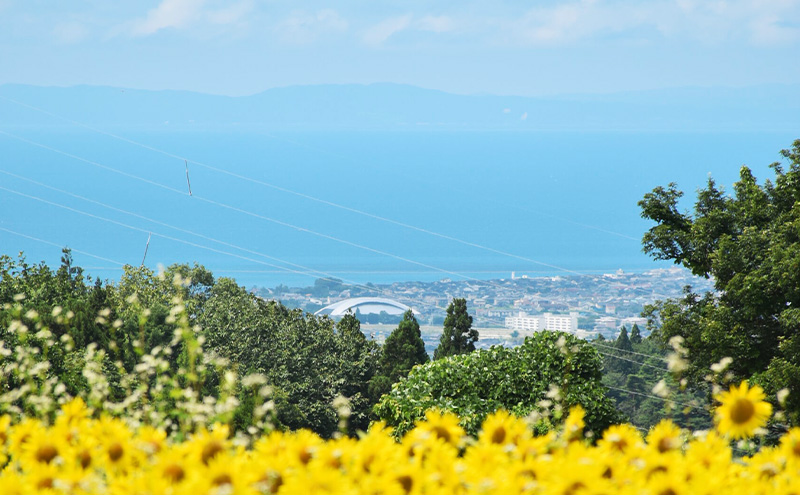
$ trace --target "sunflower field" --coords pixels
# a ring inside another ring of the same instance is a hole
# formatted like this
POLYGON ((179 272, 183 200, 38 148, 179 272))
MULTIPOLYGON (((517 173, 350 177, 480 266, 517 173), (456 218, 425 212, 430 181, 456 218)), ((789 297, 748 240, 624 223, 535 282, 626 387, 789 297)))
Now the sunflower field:
POLYGON ((772 412, 760 388, 743 383, 717 395, 716 431, 689 434, 665 419, 644 436, 628 424, 610 426, 594 444, 584 438, 584 410, 574 407, 559 430, 534 437, 527 421, 500 410, 486 418, 477 437, 467 437, 454 414, 432 411, 398 442, 384 425, 377 423, 357 438, 342 436, 327 441, 306 430, 268 433, 246 446, 231 437, 228 427, 219 424, 199 430, 183 440, 169 439, 163 430, 147 426, 132 428, 119 419, 94 414, 80 398, 63 404, 51 425, 34 418, 12 423, 10 415, 0 418, 0 493, 5 495, 44 494, 134 494, 138 495, 185 494, 423 494, 517 493, 570 495, 588 494, 799 494, 800 486, 800 429, 790 429, 776 446, 737 456, 730 442, 747 439, 765 425, 772 412))
MULTIPOLYGON (((600 425, 592 421, 592 401, 571 402, 569 394, 582 389, 574 384, 569 389, 516 372, 519 381, 536 383, 546 398, 530 410, 504 410, 504 404, 486 408, 474 424, 419 395, 418 401, 424 412, 396 429, 377 419, 364 429, 347 424, 354 411, 351 400, 340 394, 327 406, 336 411, 338 431, 328 436, 275 422, 277 394, 268 376, 254 372, 240 377, 230 362, 204 349, 205 336, 192 318, 191 306, 176 295, 163 322, 173 336, 163 344, 147 348, 147 312, 138 317, 140 336, 128 342, 135 360, 130 367, 118 357, 119 342, 109 341, 104 349, 91 342, 82 347, 70 333, 57 330, 74 326, 78 316, 57 305, 46 314, 23 306, 24 295, 3 306, 0 315, 10 320, 0 344, 0 495, 108 495, 411 494, 531 493, 568 495, 800 494, 800 428, 784 427, 787 389, 770 402, 760 386, 743 381, 728 387, 730 357, 711 367, 714 429, 689 432, 667 418, 646 432, 628 424, 600 425), (768 423, 772 431, 782 430, 782 437, 766 436, 768 423)), ((562 335, 542 335, 568 361, 592 350, 569 343, 562 335)), ((675 374, 684 368, 685 348, 673 337, 669 367, 675 374)), ((121 332, 126 327, 103 308, 93 321, 121 332)), ((418 370, 407 381, 421 385, 430 370, 440 370, 439 365, 418 370)), ((668 396, 664 381, 653 393, 668 396)), ((128 296, 127 303, 135 307, 138 297, 128 296)), ((572 368, 571 375, 587 381, 572 368)), ((565 374, 556 367, 553 376, 565 374)))

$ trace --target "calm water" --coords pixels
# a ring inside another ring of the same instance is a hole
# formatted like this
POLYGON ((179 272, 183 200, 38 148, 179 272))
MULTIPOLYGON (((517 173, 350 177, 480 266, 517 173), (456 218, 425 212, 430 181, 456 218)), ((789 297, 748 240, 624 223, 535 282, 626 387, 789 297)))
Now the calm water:
POLYGON ((146 264, 198 261, 220 275, 236 277, 242 285, 311 284, 320 274, 293 273, 314 269, 356 282, 508 277, 513 270, 519 275, 577 271, 642 270, 669 265, 655 263, 641 252, 640 237, 650 224, 640 218, 637 203, 653 187, 675 181, 687 194, 687 208, 696 189, 704 185, 709 173, 729 190, 742 164, 749 164, 761 180, 773 176, 767 165, 779 159, 778 151, 798 137, 784 133, 737 134, 625 133, 367 133, 151 133, 116 131, 136 141, 262 182, 537 261, 509 257, 364 216, 190 163, 192 197, 188 197, 184 161, 91 132, 41 132, 8 130, 30 140, 180 191, 173 191, 0 135, 0 169, 184 230, 180 231, 0 173, 0 186, 120 223, 114 224, 0 189, 0 227, 55 244, 48 244, 0 230, 0 253, 13 254, 24 250, 29 260, 58 264, 61 245, 109 259, 101 260, 75 252, 76 261, 101 278, 117 278, 122 271, 114 262, 140 264, 149 232, 153 232, 146 264), (277 222, 314 231, 318 236, 277 222))

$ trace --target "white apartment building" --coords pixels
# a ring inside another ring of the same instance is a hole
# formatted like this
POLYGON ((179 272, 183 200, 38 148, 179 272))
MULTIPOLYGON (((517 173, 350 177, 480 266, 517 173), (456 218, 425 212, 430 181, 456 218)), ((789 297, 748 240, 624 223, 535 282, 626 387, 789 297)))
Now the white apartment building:
POLYGON ((529 315, 525 312, 521 312, 516 316, 510 316, 505 318, 505 325, 507 329, 520 331, 535 332, 543 330, 550 330, 574 333, 578 331, 578 312, 572 312, 567 315, 555 315, 550 313, 546 313, 539 315, 529 315))

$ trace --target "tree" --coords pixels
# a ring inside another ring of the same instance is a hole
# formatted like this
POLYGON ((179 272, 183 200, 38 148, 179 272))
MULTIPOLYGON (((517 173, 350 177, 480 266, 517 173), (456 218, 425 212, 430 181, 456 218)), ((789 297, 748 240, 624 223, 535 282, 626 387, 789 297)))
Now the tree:
POLYGON ((642 343, 642 338, 640 330, 637 324, 634 323, 631 330, 630 337, 630 341, 632 345, 638 345, 642 343))
POLYGON ((351 398, 352 428, 365 428, 373 403, 368 388, 376 366, 377 344, 366 340, 355 317, 346 316, 335 331, 333 320, 326 317, 319 318, 306 314, 301 309, 290 310, 279 303, 256 298, 232 279, 220 278, 212 290, 199 322, 210 348, 220 355, 230 359, 232 365, 243 375, 256 372, 264 375, 274 390, 272 398, 275 402, 277 418, 281 425, 291 429, 308 428, 325 437, 333 435, 338 430, 338 416, 332 405, 334 399, 340 395, 351 398))
MULTIPOLYGON (((597 351, 588 343, 570 334, 559 332, 543 331, 526 338, 522 345, 512 348, 496 346, 466 354, 450 356, 414 368, 406 379, 397 384, 374 408, 376 415, 395 429, 395 434, 399 436, 407 431, 432 408, 453 412, 459 416, 461 424, 469 434, 476 434, 484 418, 490 413, 502 408, 520 416, 526 416, 535 410, 550 418, 556 410, 581 404, 587 412, 586 418, 588 429, 598 433, 619 419, 611 401, 606 396, 606 389, 601 384, 601 360, 597 351), (558 387, 558 394, 550 394, 551 399, 545 402, 551 387, 558 387)), ((537 425, 537 431, 544 431, 551 426, 549 420, 544 420, 537 425)))
POLYGON ((447 309, 447 315, 444 322, 444 326, 439 345, 435 350, 433 359, 437 360, 452 355, 468 353, 475 350, 475 345, 479 336, 478 331, 472 328, 473 318, 468 314, 466 299, 462 298, 454 298, 447 309))
POLYGON ((376 398, 389 391, 391 385, 406 377, 414 366, 428 362, 430 358, 426 352, 419 325, 411 310, 407 310, 398 326, 387 338, 383 346, 375 379, 371 387, 371 397, 376 398))
POLYGON ((735 379, 749 379, 761 383, 769 394, 787 386, 791 391, 787 408, 795 424, 800 418, 800 284, 798 280, 800 253, 800 143, 797 139, 791 148, 780 152, 789 163, 788 171, 779 163, 771 164, 776 179, 759 185, 750 168, 742 167, 732 195, 728 195, 710 179, 704 189, 698 191, 693 213, 679 213, 678 202, 682 195, 675 184, 656 188, 639 202, 643 217, 657 223, 643 237, 644 250, 656 259, 670 260, 691 270, 696 275, 713 278, 716 292, 700 296, 687 288, 684 297, 660 302, 645 309, 658 338, 664 343, 674 336, 683 337, 690 365, 688 377, 700 382, 710 365, 725 357, 733 358, 731 369, 735 379))
POLYGON ((374 404, 369 393, 369 385, 375 373, 380 349, 377 343, 373 340, 368 340, 360 329, 360 321, 349 311, 336 325, 336 337, 337 355, 340 357, 338 375, 344 381, 340 393, 350 400, 351 412, 348 422, 348 429, 350 434, 354 434, 358 431, 366 431, 369 425, 371 408, 374 404))
POLYGON ((620 373, 627 374, 633 371, 633 363, 630 362, 631 358, 630 351, 633 351, 633 347, 631 341, 628 336, 627 328, 623 325, 621 328, 618 336, 614 343, 614 347, 622 352, 616 353, 618 357, 610 357, 611 363, 611 368, 615 371, 620 373))

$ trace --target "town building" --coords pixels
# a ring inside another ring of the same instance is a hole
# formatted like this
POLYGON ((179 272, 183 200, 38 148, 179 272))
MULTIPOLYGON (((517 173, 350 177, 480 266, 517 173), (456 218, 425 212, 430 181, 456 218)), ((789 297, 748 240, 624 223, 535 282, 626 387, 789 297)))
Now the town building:
POLYGON ((505 318, 505 325, 507 329, 525 332, 537 332, 543 330, 563 331, 573 333, 577 332, 578 328, 578 312, 571 312, 567 315, 563 314, 558 314, 546 313, 538 315, 529 315, 524 312, 519 312, 518 316, 510 316, 505 318))

